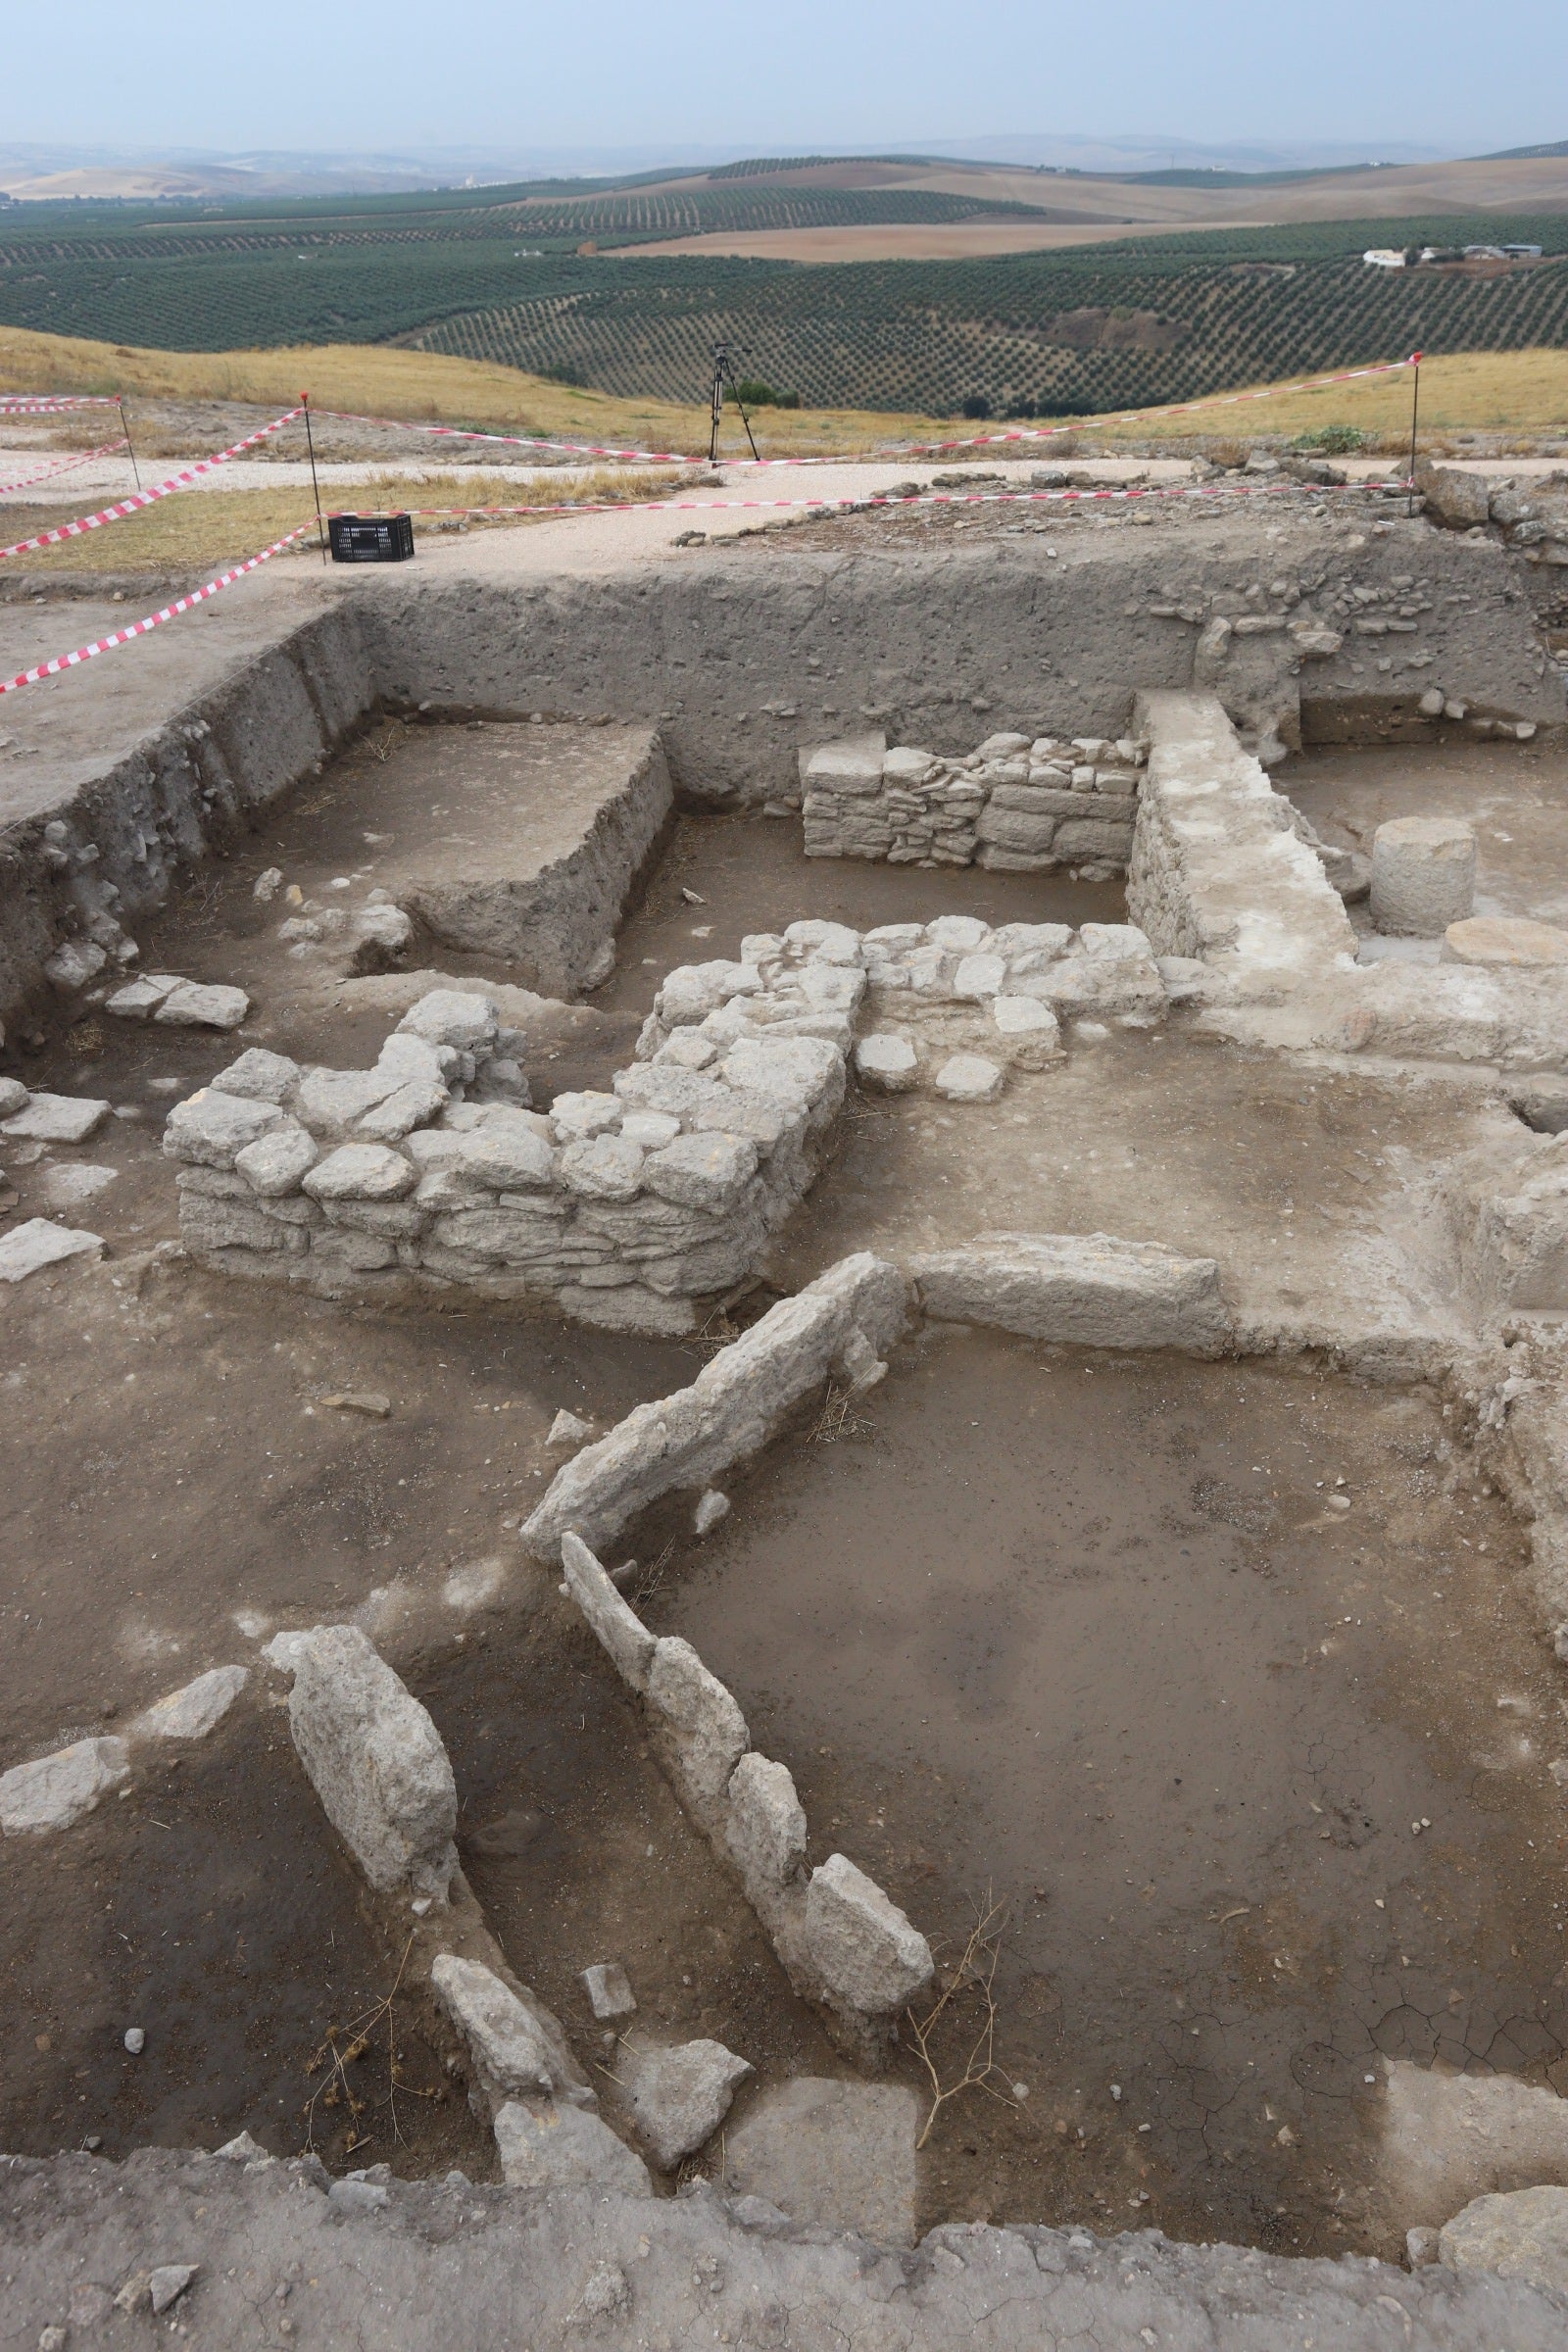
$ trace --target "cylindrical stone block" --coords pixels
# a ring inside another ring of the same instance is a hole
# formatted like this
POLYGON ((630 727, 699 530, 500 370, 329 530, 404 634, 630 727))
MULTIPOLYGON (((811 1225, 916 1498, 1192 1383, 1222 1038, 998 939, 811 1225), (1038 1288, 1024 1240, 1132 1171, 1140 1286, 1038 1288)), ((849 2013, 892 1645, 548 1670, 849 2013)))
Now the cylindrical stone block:
POLYGON ((1371 913, 1375 930, 1385 935, 1437 938, 1473 911, 1476 860, 1475 837, 1470 826, 1457 818, 1413 816, 1392 820, 1377 828, 1372 846, 1371 913))

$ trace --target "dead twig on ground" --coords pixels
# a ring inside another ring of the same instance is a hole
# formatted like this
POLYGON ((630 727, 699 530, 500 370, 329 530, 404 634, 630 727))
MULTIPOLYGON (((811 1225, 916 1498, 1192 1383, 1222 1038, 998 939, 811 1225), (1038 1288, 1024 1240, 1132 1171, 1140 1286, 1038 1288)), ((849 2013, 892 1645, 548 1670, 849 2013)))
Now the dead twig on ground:
POLYGON ((924 2148, 943 2106, 968 2088, 980 2089, 1008 2107, 1016 2103, 995 2087, 990 2078, 999 2073, 994 2054, 997 2010, 994 1982, 1005 1921, 1005 1907, 992 1902, 989 1890, 961 1955, 949 1972, 932 2009, 920 2020, 910 2008, 906 2014, 912 2039, 931 2085, 932 2105, 915 2145, 924 2148), (965 2005, 978 2008, 979 2022, 965 2050, 961 2047, 952 2079, 944 2082, 944 2060, 939 2046, 950 2029, 956 2031, 960 2012, 965 2005))
POLYGON ((628 1596, 631 1605, 640 1612, 657 1594, 662 1587, 665 1570, 674 1552, 673 1540, 666 1544, 653 1561, 640 1571, 628 1596))
POLYGON ((816 1418, 808 1434, 808 1442, 817 1445, 829 1445, 872 1434, 876 1427, 875 1422, 858 1411, 858 1396, 853 1388, 830 1383, 816 1418))
POLYGON ((409 2096, 434 2101, 439 2091, 413 2089, 404 2080, 398 2054, 395 2002, 415 1937, 410 1934, 391 1987, 382 2000, 346 2026, 333 2026, 308 2063, 308 2075, 326 2073, 306 2105, 306 2153, 313 2153, 317 2104, 326 2109, 347 2108, 349 2124, 343 2154, 351 2154, 371 2143, 373 2132, 361 2128, 360 2119, 369 2113, 371 2101, 359 2095, 347 2070, 369 2053, 377 2029, 385 2023, 388 2087, 384 2104, 389 2110, 395 2141, 404 2144, 396 2107, 399 2089, 409 2096))

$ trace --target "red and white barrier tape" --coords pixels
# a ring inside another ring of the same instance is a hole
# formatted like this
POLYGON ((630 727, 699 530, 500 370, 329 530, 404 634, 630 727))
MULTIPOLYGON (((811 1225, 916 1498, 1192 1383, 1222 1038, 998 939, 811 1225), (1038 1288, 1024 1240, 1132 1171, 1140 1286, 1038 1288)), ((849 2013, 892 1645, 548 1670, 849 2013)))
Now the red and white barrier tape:
MULTIPOLYGON (((409 510, 415 515, 551 515, 579 513, 755 511, 890 508, 925 504, 1130 502, 1145 498, 1208 498, 1278 494, 1303 485, 1290 481, 1278 483, 1195 485, 1154 485, 1088 490, 994 491, 845 494, 833 497, 766 500, 599 501, 557 506, 409 510)), ((251 573, 315 528, 314 517, 240 564, 153 614, 108 636, 0 682, 0 696, 52 676, 154 630, 251 573)), ((1401 481, 1371 481, 1342 486, 1353 492, 1405 492, 1411 485, 1401 481)))
POLYGON ((304 413, 296 408, 225 450, 106 510, 56 527, 31 538, 0 548, 0 560, 43 548, 98 528, 150 506, 181 490, 229 460, 266 439, 304 413))
POLYGON ((363 422, 384 428, 600 459, 662 465, 687 465, 705 462, 675 453, 658 453, 639 449, 578 444, 574 442, 457 427, 445 424, 392 419, 317 409, 312 415, 340 421, 363 422))
POLYGON ((0 416, 49 415, 77 409, 101 406, 119 407, 120 395, 59 395, 0 394, 0 416))
POLYGON ((32 474, 0 484, 0 496, 31 488, 60 474, 115 454, 128 447, 127 439, 122 438, 83 453, 69 457, 32 474))
POLYGON ((146 634, 219 593, 222 589, 249 574, 315 528, 314 516, 263 551, 156 612, 107 636, 35 666, 7 680, 0 678, 0 696, 78 665, 108 651, 146 634))

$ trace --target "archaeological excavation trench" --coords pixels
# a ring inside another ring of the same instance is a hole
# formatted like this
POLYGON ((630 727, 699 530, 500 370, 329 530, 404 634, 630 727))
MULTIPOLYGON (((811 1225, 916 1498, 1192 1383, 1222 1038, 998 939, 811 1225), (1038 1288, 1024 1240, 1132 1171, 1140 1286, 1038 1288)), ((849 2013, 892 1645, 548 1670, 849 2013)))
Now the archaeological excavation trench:
MULTIPOLYGON (((11 781, 0 938, 0 1284, 10 1492, 3 1723, 5 2149, 76 2185, 199 2161, 241 2201, 287 2180, 347 2228, 380 2229, 459 2178, 502 2213, 592 2210, 604 2231, 694 2229, 858 2232, 918 2266, 982 2223, 1000 2245, 1234 2247, 1416 2298, 1482 2292, 1458 2218, 1478 2200, 1568 2188, 1567 1749, 1568 769, 1562 688, 1511 553, 1402 519, 1260 526, 1202 518, 1172 547, 929 557, 695 551, 683 565, 544 584, 457 571, 292 591, 264 643, 205 646, 155 724, 65 705, 11 781)), ((1523 2273, 1519 2343, 1558 2291, 1523 2273)))

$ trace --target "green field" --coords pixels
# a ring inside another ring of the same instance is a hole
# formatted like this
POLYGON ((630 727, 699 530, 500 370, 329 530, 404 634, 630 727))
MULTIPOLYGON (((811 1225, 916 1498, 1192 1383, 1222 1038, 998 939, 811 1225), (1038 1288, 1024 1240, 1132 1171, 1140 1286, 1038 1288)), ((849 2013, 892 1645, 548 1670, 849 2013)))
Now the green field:
POLYGON ((1225 387, 1426 351, 1511 351, 1568 343, 1568 217, 1448 216, 1130 236, 1116 243, 961 260, 808 265, 695 255, 579 255, 579 242, 633 241, 706 229, 957 220, 1019 209, 922 191, 778 190, 738 175, 690 190, 617 188, 567 197, 559 187, 240 209, 48 206, 0 223, 0 324, 180 352, 328 343, 391 343, 505 365, 626 397, 701 398, 714 340, 728 340, 742 372, 798 393, 808 406, 941 414, 1068 415, 1181 400, 1225 387), (1427 269, 1386 273, 1361 264, 1363 246, 1539 242, 1546 258, 1489 278, 1427 269))

